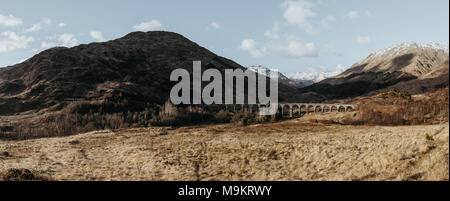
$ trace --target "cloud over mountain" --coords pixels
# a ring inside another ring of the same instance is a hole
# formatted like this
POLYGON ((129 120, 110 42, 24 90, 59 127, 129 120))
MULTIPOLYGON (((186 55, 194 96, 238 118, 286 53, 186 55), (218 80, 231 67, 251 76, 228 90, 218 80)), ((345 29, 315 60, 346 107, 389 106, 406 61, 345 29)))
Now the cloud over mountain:
POLYGON ((12 15, 5 16, 0 14, 0 25, 8 27, 15 27, 13 26, 21 25, 23 23, 22 19, 16 17, 12 15))
POLYGON ((291 1, 286 1, 280 6, 285 9, 283 16, 287 21, 289 24, 293 24, 296 25, 303 30, 309 33, 313 33, 313 27, 311 23, 310 24, 309 19, 316 16, 317 14, 311 10, 312 6, 313 5, 309 2, 303 0, 295 1, 291 1))
POLYGON ((162 30, 163 25, 157 20, 153 20, 147 22, 143 22, 139 24, 134 26, 133 29, 136 31, 144 31, 142 32, 153 31, 162 30))
POLYGON ((105 40, 104 36, 103 36, 102 32, 96 31, 91 31, 90 34, 90 36, 98 42, 104 42, 105 40))
POLYGON ((14 32, 10 31, 6 31, 1 33, 0 34, 0 53, 5 52, 14 51, 12 50, 27 48, 29 43, 35 40, 34 39, 33 37, 28 37, 23 35, 19 35, 14 32))

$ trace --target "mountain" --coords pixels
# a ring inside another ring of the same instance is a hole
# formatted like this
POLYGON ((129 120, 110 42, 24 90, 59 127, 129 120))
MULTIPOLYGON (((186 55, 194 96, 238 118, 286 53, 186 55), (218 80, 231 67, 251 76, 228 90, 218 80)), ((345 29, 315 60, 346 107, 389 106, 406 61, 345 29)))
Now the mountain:
POLYGON ((304 85, 308 86, 326 79, 331 78, 342 72, 343 71, 329 72, 324 72, 306 71, 308 72, 303 72, 289 73, 285 75, 288 77, 288 78, 297 82, 301 82, 305 84, 304 85))
MULTIPOLYGON (((297 88, 301 88, 307 86, 301 82, 296 81, 289 78, 283 74, 279 72, 277 72, 279 80, 280 83, 297 88)), ((266 67, 259 65, 254 65, 247 68, 253 71, 264 75, 268 77, 274 73, 275 73, 274 71, 266 67)))
POLYGON ((419 94, 449 86, 449 54, 448 47, 437 44, 420 45, 415 43, 406 43, 381 50, 371 54, 366 58, 361 61, 354 64, 349 69, 338 75, 315 84, 301 89, 301 93, 309 93, 314 92, 323 95, 328 99, 339 99, 357 97, 357 96, 374 94, 383 89, 394 89, 403 90, 413 94, 419 94))
MULTIPOLYGON (((171 88, 177 83, 170 81, 170 74, 175 69, 182 68, 188 70, 192 75, 192 64, 194 60, 202 60, 202 70, 213 68, 217 69, 223 73, 225 69, 246 69, 235 62, 217 55, 193 42, 179 34, 170 32, 156 31, 152 32, 135 32, 118 39, 106 42, 82 45, 71 48, 59 47, 46 50, 19 64, 0 69, 0 115, 14 114, 28 111, 45 109, 54 110, 59 110, 68 104, 66 100, 85 100, 97 103, 104 103, 101 108, 110 110, 139 111, 147 107, 162 104, 168 100, 171 88)), ((295 101, 295 88, 280 83, 279 90, 280 101, 295 101)))
MULTIPOLYGON (((280 79, 280 82, 297 88, 301 88, 312 85, 312 84, 317 83, 325 79, 333 77, 337 75, 338 74, 343 72, 342 70, 338 70, 334 72, 321 72, 309 71, 305 72, 287 73, 285 74, 278 72, 278 75, 280 79)), ((259 65, 254 65, 247 68, 249 69, 256 72, 262 72, 267 76, 268 74, 273 72, 272 70, 266 67, 259 65)))
POLYGON ((398 45, 381 50, 371 54, 365 59, 355 64, 346 71, 335 77, 338 78, 346 77, 352 74, 367 72, 393 72, 398 71, 407 73, 420 78, 424 78, 432 76, 433 72, 442 70, 445 66, 440 65, 449 60, 449 50, 448 46, 444 46, 436 43, 423 45, 415 43, 404 43, 399 45, 398 45))
MULTIPOLYGON (((173 69, 183 68, 192 74, 192 61, 202 60, 202 69, 216 68, 223 73, 225 69, 246 69, 234 61, 221 57, 178 34, 169 32, 156 31, 154 32, 135 32, 118 39, 101 43, 93 43, 69 48, 59 47, 46 50, 19 64, 0 69, 0 115, 8 115, 39 110, 58 111, 70 104, 66 101, 83 100, 101 105, 99 110, 108 111, 139 111, 148 107, 157 107, 168 100, 171 88, 177 83, 168 80, 173 69)), ((411 93, 421 93, 449 86, 449 67, 448 48, 438 45, 418 45, 411 42, 376 52, 341 74, 306 87, 299 88, 289 81, 288 77, 281 74, 279 88, 279 102, 318 102, 333 99, 344 99, 375 93, 379 90, 391 88, 405 90, 411 93)), ((258 66, 253 69, 268 69, 258 66)), ((89 112, 91 108, 84 108, 85 112, 89 112)))

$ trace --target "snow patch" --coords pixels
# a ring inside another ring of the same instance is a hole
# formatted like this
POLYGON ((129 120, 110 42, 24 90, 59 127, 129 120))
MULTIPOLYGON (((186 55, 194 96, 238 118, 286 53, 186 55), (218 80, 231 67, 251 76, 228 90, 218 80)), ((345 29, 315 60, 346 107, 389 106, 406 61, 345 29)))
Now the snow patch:
POLYGON ((408 43, 403 43, 399 45, 397 45, 384 49, 378 51, 369 55, 363 62, 369 62, 375 60, 379 58, 386 58, 390 57, 391 58, 396 56, 399 55, 405 54, 412 50, 416 49, 423 50, 427 50, 442 51, 446 53, 447 55, 449 52, 449 47, 438 43, 424 44, 418 44, 414 42, 406 42, 408 43))
MULTIPOLYGON (((323 71, 325 72, 317 71, 313 70, 312 68, 305 72, 285 73, 287 74, 285 74, 278 72, 279 78, 282 80, 301 82, 312 82, 316 83, 321 81, 335 76, 345 71, 345 69, 340 65, 338 65, 335 71, 323 71)), ((249 69, 256 72, 261 73, 266 75, 270 73, 274 73, 272 70, 266 67, 260 65, 256 65, 248 68, 249 69)))

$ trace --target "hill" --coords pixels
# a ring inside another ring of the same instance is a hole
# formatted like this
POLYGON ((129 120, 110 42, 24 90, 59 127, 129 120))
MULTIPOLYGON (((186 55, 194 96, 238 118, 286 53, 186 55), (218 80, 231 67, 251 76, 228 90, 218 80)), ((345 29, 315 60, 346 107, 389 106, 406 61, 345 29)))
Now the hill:
MULTIPOLYGON (((290 86, 296 88, 300 88, 305 87, 305 84, 302 82, 295 80, 289 78, 285 75, 283 73, 277 72, 279 78, 279 82, 285 85, 290 86)), ((275 72, 269 68, 259 65, 254 65, 256 66, 251 66, 247 68, 255 72, 260 73, 268 77, 273 73, 275 72)))
POLYGON ((352 65, 349 69, 338 75, 332 78, 327 79, 308 87, 301 89, 302 93, 317 93, 325 96, 325 99, 338 99, 351 98, 364 95, 371 95, 376 94, 379 90, 390 89, 396 89, 405 91, 412 94, 418 94, 432 91, 449 86, 449 55, 448 48, 438 44, 420 45, 413 43, 405 43, 400 45, 381 50, 370 55, 365 59, 352 65))
MULTIPOLYGON (((140 111, 147 107, 155 107, 162 104, 168 100, 170 90, 175 83, 170 81, 170 75, 173 70, 179 68, 187 69, 192 74, 192 61, 201 60, 203 69, 214 68, 222 72, 226 69, 246 69, 235 62, 217 55, 193 42, 179 34, 168 32, 156 31, 154 32, 135 32, 118 39, 101 43, 93 43, 70 48, 59 47, 46 50, 20 64, 0 69, 0 115, 8 115, 30 111, 46 109, 59 110, 67 105, 65 100, 84 100, 105 103, 110 103, 109 108, 113 108, 116 112, 121 110, 128 111, 140 111)), ((280 83, 280 100, 293 99, 294 88, 280 83)))

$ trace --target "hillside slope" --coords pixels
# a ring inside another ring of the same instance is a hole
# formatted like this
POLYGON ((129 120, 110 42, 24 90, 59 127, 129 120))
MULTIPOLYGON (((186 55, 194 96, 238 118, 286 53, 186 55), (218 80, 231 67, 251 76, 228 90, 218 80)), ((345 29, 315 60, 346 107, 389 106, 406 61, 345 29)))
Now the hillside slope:
POLYGON ((97 131, 69 137, 50 138, 13 142, 0 141, 0 151, 9 153, 9 157, 0 156, 0 181, 2 174, 13 168, 24 168, 56 180, 88 180, 105 181, 118 180, 147 181, 174 180, 211 181, 224 180, 228 181, 253 180, 258 181, 341 180, 364 180, 377 181, 396 180, 449 181, 449 123, 439 125, 417 126, 348 126, 314 123, 309 120, 326 116, 322 114, 310 114, 303 118, 283 122, 242 127, 228 124, 187 127, 183 127, 173 130, 152 127, 148 128, 97 131), (426 140, 426 134, 432 135, 433 141, 426 140), (169 135, 160 135, 165 131, 169 135))
POLYGON ((448 48, 438 44, 420 45, 413 43, 405 43, 400 45, 381 50, 368 56, 367 58, 355 64, 347 70, 333 78, 327 79, 308 87, 301 89, 303 93, 310 92, 314 92, 326 96, 326 99, 336 99, 351 98, 363 95, 368 95, 376 93, 380 90, 389 89, 393 88, 406 91, 412 94, 420 94, 449 86, 449 55, 448 48))
POLYGON ((347 70, 336 77, 337 78, 347 77, 352 74, 367 72, 394 72, 398 71, 410 74, 419 78, 425 78, 430 76, 430 73, 438 71, 444 68, 443 63, 448 62, 449 52, 448 47, 438 44, 431 44, 423 45, 415 43, 405 43, 384 49, 371 54, 365 59, 355 64, 347 70))
MULTIPOLYGON (((170 74, 174 69, 182 68, 192 72, 192 62, 196 60, 202 60, 202 69, 215 68, 223 72, 226 69, 245 69, 240 65, 228 59, 219 56, 176 33, 156 31, 154 32, 135 32, 118 39, 102 43, 93 43, 70 48, 57 47, 44 51, 24 62, 16 65, 0 69, 0 115, 6 115, 47 108, 53 108, 57 110, 65 106, 64 100, 71 99, 82 99, 100 102, 111 102, 115 108, 131 111, 138 111, 150 105, 162 104, 168 100, 170 91, 175 82, 170 82, 170 74)), ((280 84, 280 100, 292 98, 293 87, 280 84)))
MULTIPOLYGON (((296 88, 300 88, 305 87, 305 84, 301 82, 293 80, 289 78, 285 75, 283 73, 277 72, 279 78, 279 82, 288 86, 290 86, 296 88)), ((247 68, 253 71, 264 75, 268 77, 275 72, 271 69, 260 65, 254 65, 247 68)))

